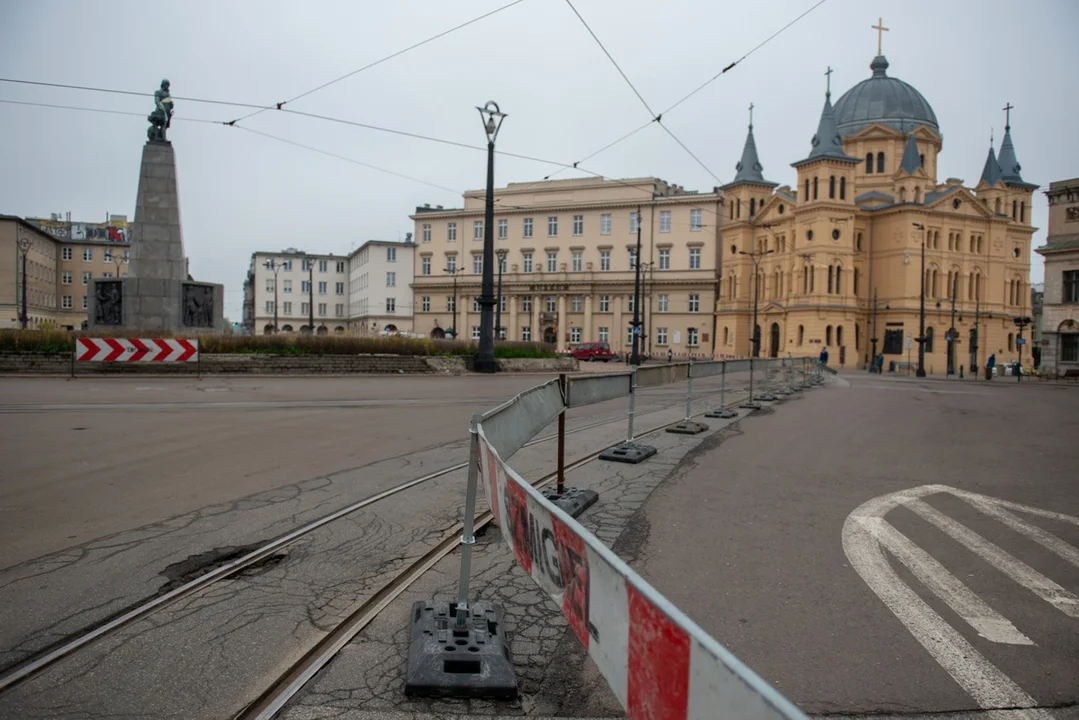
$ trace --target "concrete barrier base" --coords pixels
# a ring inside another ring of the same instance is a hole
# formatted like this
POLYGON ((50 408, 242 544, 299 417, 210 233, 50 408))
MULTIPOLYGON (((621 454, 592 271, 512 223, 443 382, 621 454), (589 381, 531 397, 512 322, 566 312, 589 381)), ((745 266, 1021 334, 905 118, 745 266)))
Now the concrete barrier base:
POLYGON ((656 448, 638 443, 634 442, 624 442, 607 450, 598 457, 602 460, 632 464, 636 464, 656 454, 656 448))
POLYGON ((542 491, 544 497, 572 517, 577 517, 589 507, 596 503, 598 499, 598 493, 592 490, 570 487, 565 487, 563 493, 559 494, 556 486, 549 486, 542 491))
POLYGON ((406 673, 405 695, 417 696, 515 699, 518 691, 516 677, 505 635, 501 608, 489 602, 477 601, 470 604, 468 617, 462 627, 457 624, 456 603, 445 601, 418 601, 413 604, 411 617, 411 635, 406 673))
POLYGON ((669 433, 692 435, 701 433, 709 429, 706 424, 689 421, 682 421, 665 429, 669 433))
POLYGON ((757 410, 761 409, 762 405, 758 402, 754 401, 747 401, 742 403, 741 403, 739 407, 744 409, 757 410))
POLYGON ((719 409, 705 413, 705 418, 732 419, 736 418, 739 416, 736 411, 729 409, 719 409))

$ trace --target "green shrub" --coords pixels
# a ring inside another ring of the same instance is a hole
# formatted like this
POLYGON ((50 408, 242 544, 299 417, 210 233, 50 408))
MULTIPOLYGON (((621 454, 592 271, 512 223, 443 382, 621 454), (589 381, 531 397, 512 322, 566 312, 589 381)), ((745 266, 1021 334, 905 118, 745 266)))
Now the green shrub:
MULTIPOLYGON (((377 354, 407 356, 468 356, 477 352, 477 343, 461 340, 443 340, 396 337, 363 337, 348 335, 312 335, 290 334, 262 335, 207 334, 198 336, 201 351, 208 354, 339 355, 370 355, 377 354)), ((8 330, 0 330, 0 351, 19 352, 72 353, 76 333, 54 330, 8 330)), ((549 358, 558 356, 548 344, 525 342, 500 342, 495 344, 495 356, 502 358, 549 358)), ((80 334, 90 337, 173 337, 169 334, 140 331, 94 331, 80 334)))

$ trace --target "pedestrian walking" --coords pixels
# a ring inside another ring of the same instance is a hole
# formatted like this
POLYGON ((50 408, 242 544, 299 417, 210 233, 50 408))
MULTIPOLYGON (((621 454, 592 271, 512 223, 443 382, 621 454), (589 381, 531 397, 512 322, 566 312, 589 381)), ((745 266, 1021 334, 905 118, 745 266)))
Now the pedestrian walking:
POLYGON ((988 380, 992 380, 995 366, 996 362, 995 353, 990 355, 987 361, 986 370, 986 376, 988 380))

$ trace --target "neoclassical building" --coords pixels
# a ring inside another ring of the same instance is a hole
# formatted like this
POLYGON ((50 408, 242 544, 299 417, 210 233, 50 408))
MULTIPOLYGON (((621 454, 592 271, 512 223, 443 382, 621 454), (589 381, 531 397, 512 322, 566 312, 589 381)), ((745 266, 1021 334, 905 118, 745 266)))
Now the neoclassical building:
MULTIPOLYGON (((1030 315, 1029 270, 1032 192, 1038 187, 1023 180, 1011 135, 1010 116, 998 154, 991 146, 979 180, 973 188, 954 178, 938 181, 937 166, 944 139, 931 105, 914 87, 888 74, 889 62, 880 54, 870 64, 872 75, 843 94, 833 106, 829 90, 806 156, 794 162, 798 184, 780 187, 764 177, 751 124, 733 182, 707 192, 693 192, 652 177, 623 180, 575 179, 512 184, 496 191, 496 249, 507 253, 503 268, 502 327, 507 338, 546 340, 565 350, 582 341, 606 341, 619 353, 630 347, 637 212, 642 212, 643 327, 646 353, 742 357, 751 354, 755 303, 761 356, 814 355, 827 346, 831 365, 864 367, 876 349, 889 365, 917 361, 920 296, 925 282, 927 371, 937 374, 983 366, 991 353, 1001 364, 1018 356, 1016 317, 1030 315)), ((484 192, 470 191, 459 209, 419 207, 413 215, 417 240, 414 298, 416 332, 438 335, 455 326, 461 338, 478 335, 484 192)))

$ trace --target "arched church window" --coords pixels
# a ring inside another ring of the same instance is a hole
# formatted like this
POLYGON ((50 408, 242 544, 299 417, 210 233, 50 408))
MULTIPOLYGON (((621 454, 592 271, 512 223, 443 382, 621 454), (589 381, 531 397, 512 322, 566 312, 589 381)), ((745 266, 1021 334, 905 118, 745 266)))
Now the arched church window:
POLYGON ((1001 209, 1001 200, 1000 198, 996 198, 995 203, 995 212, 1000 215, 1001 209))
POLYGON ((804 326, 799 324, 798 331, 798 344, 799 346, 803 345, 804 341, 804 326))
POLYGON ((810 184, 810 180, 807 178, 805 181, 805 190, 804 201, 809 202, 810 184))
POLYGON ((1017 201, 1013 200, 1012 211, 1012 218, 1013 220, 1017 218, 1017 201))
POLYGON ((829 198, 833 200, 836 196, 836 179, 834 175, 831 175, 829 181, 829 198))
POLYGON ((836 345, 842 347, 843 345, 843 326, 837 326, 836 331, 836 345))
POLYGON ((877 173, 884 173, 885 156, 884 152, 877 152, 877 173))
POLYGON ((866 156, 866 174, 873 174, 873 153, 869 152, 866 156))
POLYGON ((749 213, 751 217, 755 215, 756 209, 756 202, 755 198, 751 198, 749 209, 749 213))
POLYGON ((828 292, 829 294, 833 293, 834 281, 833 282, 834 274, 834 267, 829 264, 828 271, 828 292))
POLYGON ((920 163, 923 168, 925 167, 925 156, 924 154, 920 154, 920 163))
POLYGON ((815 201, 818 197, 818 186, 819 178, 814 176, 813 181, 813 198, 815 201))
POLYGON ((846 182, 845 177, 840 177, 840 199, 845 201, 846 191, 846 182))
POLYGON ((1020 202, 1020 214, 1019 218, 1020 222, 1025 222, 1025 201, 1020 202))
POLYGON ((842 270, 840 266, 837 266, 835 273, 835 294, 841 294, 841 274, 842 270))
POLYGON ((827 325, 826 329, 825 346, 832 346, 832 331, 833 329, 831 325, 827 325))

